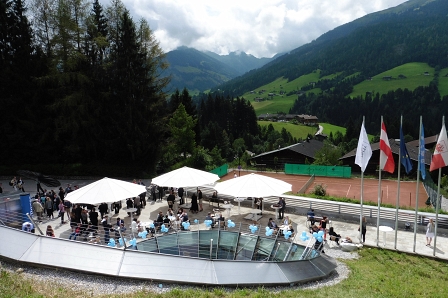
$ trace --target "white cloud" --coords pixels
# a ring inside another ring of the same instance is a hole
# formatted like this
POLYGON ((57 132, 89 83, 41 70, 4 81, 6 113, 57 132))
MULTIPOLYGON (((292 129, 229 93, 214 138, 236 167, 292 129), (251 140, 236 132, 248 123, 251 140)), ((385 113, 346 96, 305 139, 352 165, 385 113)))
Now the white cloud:
MULTIPOLYGON (((136 20, 142 17, 146 19, 165 52, 170 51, 181 45, 195 48, 199 50, 207 50, 222 54, 226 54, 233 51, 243 51, 258 57, 270 57, 280 52, 286 52, 311 41, 330 30, 370 13, 399 5, 407 0, 287 0, 283 1, 275 0, 229 0, 225 1, 215 0, 122 0, 136 20)), ((107 6, 109 2, 101 1, 107 6)))

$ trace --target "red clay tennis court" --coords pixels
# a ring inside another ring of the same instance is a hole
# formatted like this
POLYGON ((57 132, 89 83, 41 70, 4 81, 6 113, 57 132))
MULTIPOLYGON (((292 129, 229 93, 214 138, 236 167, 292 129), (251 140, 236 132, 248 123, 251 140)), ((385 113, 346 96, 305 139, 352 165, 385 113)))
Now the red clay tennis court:
MULTIPOLYGON (((315 179, 305 192, 308 193, 313 192, 315 184, 321 184, 326 186, 328 196, 343 197, 360 200, 361 195, 361 178, 344 178, 322 177, 315 177, 315 179)), ((416 193, 416 181, 400 181, 400 195, 399 206, 415 207, 416 193)), ((295 175, 287 175, 283 173, 259 172, 255 173, 267 176, 282 180, 288 183, 292 184, 292 189, 293 193, 297 193, 306 183, 310 178, 309 176, 295 175)), ((381 202, 387 204, 396 205, 398 186, 398 180, 381 180, 381 202)), ((363 185, 363 201, 378 202, 378 179, 364 178, 363 185)), ((428 195, 422 183, 420 181, 419 190, 419 207, 426 207, 425 203, 428 197, 428 195)), ((230 173, 220 179, 225 180, 233 178, 234 173, 230 173)), ((240 174, 244 176, 253 172, 241 171, 240 174)))

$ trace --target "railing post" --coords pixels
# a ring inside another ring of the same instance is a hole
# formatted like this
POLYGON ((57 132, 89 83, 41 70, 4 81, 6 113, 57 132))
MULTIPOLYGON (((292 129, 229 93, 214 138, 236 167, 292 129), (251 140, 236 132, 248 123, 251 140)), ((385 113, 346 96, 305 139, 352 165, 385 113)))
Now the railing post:
POLYGON ((35 228, 37 228, 41 235, 44 235, 40 228, 39 227, 34 221, 30 215, 28 214, 30 213, 26 213, 26 215, 28 218, 32 223, 35 228))
POLYGON ((119 234, 121 239, 122 239, 124 246, 124 250, 128 249, 127 248, 126 243, 123 236, 121 232, 121 229, 118 227, 117 226, 119 234))
POLYGON ((210 239, 210 259, 212 259, 212 255, 213 245, 213 239, 210 239))

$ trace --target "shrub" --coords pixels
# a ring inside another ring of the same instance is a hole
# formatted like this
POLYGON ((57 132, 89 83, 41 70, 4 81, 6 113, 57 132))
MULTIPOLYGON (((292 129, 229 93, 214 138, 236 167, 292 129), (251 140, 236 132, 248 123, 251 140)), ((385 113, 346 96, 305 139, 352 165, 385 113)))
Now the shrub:
POLYGON ((318 196, 326 196, 327 192, 326 194, 326 186, 321 184, 316 184, 318 185, 315 185, 313 193, 318 196))

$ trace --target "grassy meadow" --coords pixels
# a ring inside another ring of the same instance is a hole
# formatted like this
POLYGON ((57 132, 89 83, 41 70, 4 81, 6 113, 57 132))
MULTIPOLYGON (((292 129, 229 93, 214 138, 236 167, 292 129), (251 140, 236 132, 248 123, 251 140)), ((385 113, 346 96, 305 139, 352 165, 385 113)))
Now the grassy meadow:
MULTIPOLYGON (((318 71, 302 76, 290 82, 285 78, 280 78, 268 84, 261 86, 252 92, 246 92, 242 97, 250 101, 254 108, 257 115, 269 113, 273 114, 279 112, 288 113, 298 95, 295 94, 287 96, 286 94, 290 92, 300 90, 300 88, 312 82, 317 82, 319 79, 319 75, 320 71, 318 71), (268 93, 276 93, 272 98, 261 102, 255 102, 254 99, 258 97, 268 98, 268 93), (257 93, 262 90, 266 90, 261 94, 257 93), (283 91, 283 95, 278 94, 283 91)), ((322 91, 318 88, 310 90, 308 92, 318 93, 322 91)))
MULTIPOLYGON (((298 139, 305 139, 309 134, 314 135, 317 131, 318 128, 299 124, 300 125, 291 124, 293 123, 283 122, 259 121, 256 122, 261 126, 267 126, 270 124, 272 124, 275 130, 281 132, 282 128, 285 128, 289 132, 290 132, 292 136, 298 139)), ((338 131, 345 135, 346 128, 334 125, 327 123, 319 123, 323 128, 323 134, 330 135, 330 131, 334 134, 338 131)))
MULTIPOLYGON (((386 250, 375 248, 365 248, 359 251, 359 259, 345 260, 339 260, 347 265, 350 270, 348 278, 336 284, 313 290, 295 289, 278 290, 277 288, 264 288, 262 284, 257 288, 246 288, 226 289, 218 287, 212 288, 200 287, 176 288, 167 293, 157 294, 143 290, 135 293, 96 296, 99 297, 125 297, 129 298, 152 297, 168 298, 175 297, 194 298, 231 297, 235 298, 244 297, 255 298, 280 297, 284 298, 295 297, 315 298, 342 297, 448 297, 448 289, 446 285, 448 281, 448 262, 444 260, 438 260, 386 250)), ((91 297, 89 290, 75 289, 70 285, 61 286, 50 279, 44 283, 25 278, 19 274, 2 271, 0 275, 0 297, 91 297)))
POLYGON ((314 135, 317 131, 317 127, 313 127, 304 125, 296 125, 291 123, 285 122, 281 122, 261 121, 257 121, 257 123, 261 126, 267 126, 270 124, 272 124, 275 130, 279 132, 281 132, 282 128, 284 128, 289 132, 290 132, 293 137, 298 139, 300 138, 305 140, 308 135, 309 134, 314 135))
POLYGON ((349 96, 353 97, 357 96, 361 96, 365 97, 366 92, 385 94, 391 91, 399 88, 413 90, 420 86, 429 86, 429 84, 434 77, 434 69, 425 63, 407 63, 374 76, 371 81, 365 81, 359 84, 355 85, 353 91, 349 96), (388 81, 382 79, 386 76, 390 76, 393 78, 388 81), (400 74, 407 78, 399 78, 400 74), (430 75, 423 75, 426 71, 430 75))

